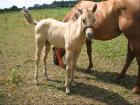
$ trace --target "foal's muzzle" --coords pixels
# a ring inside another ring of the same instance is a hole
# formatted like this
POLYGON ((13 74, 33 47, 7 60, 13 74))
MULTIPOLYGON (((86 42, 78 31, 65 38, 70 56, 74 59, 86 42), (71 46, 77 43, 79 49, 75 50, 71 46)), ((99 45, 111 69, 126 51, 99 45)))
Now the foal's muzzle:
POLYGON ((92 40, 93 39, 94 33, 87 33, 87 38, 88 40, 92 40))
POLYGON ((86 26, 84 31, 85 31, 86 36, 88 40, 92 40, 94 36, 93 27, 91 26, 86 26))

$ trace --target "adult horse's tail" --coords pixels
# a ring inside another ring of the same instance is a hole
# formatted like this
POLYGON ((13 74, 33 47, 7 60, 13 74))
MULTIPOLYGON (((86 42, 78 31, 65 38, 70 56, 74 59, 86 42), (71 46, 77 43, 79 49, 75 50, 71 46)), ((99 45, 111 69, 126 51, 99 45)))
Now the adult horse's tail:
POLYGON ((38 22, 37 20, 32 18, 32 17, 29 13, 27 9, 23 7, 22 11, 21 11, 24 16, 29 23, 32 24, 36 25, 38 22))

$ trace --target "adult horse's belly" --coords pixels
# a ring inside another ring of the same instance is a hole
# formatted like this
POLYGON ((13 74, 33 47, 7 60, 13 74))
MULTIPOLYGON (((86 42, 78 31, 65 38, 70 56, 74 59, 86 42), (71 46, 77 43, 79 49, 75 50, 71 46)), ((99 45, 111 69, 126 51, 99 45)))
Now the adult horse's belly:
POLYGON ((120 35, 116 35, 106 34, 102 34, 100 35, 96 35, 94 38, 94 39, 99 40, 104 40, 102 41, 110 40, 117 37, 118 36, 120 35))
POLYGON ((99 40, 104 40, 102 41, 109 40, 110 40, 119 36, 121 33, 120 31, 116 29, 117 30, 113 30, 109 29, 107 30, 101 30, 97 32, 95 32, 95 34, 94 39, 99 40))

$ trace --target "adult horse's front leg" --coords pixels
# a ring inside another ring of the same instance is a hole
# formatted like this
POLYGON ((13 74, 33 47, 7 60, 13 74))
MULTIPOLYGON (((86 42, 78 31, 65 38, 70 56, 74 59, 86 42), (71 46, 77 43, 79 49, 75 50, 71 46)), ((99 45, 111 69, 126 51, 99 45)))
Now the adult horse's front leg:
POLYGON ((127 54, 126 63, 118 77, 116 78, 116 82, 117 82, 123 78, 124 78, 125 75, 128 69, 128 68, 133 60, 135 56, 134 55, 133 49, 129 42, 128 41, 127 54))
POLYGON ((88 72, 91 68, 93 68, 92 55, 92 40, 88 40, 86 37, 86 44, 88 57, 89 61, 89 65, 87 69, 88 72))

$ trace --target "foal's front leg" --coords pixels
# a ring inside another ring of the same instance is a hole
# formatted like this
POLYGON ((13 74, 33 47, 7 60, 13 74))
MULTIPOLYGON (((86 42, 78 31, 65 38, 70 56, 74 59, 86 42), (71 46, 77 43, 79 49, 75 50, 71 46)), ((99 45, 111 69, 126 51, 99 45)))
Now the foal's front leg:
POLYGON ((71 61, 72 67, 70 79, 71 85, 74 86, 76 85, 74 81, 74 74, 76 69, 77 61, 79 53, 80 52, 74 52, 72 56, 72 63, 71 61))
POLYGON ((70 92, 70 88, 69 90, 70 85, 70 81, 68 80, 70 80, 71 70, 71 52, 67 51, 66 52, 66 78, 65 82, 66 94, 69 94, 70 92))

